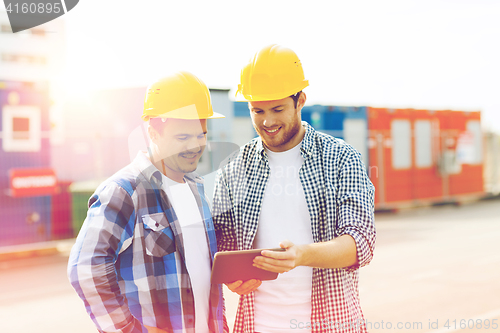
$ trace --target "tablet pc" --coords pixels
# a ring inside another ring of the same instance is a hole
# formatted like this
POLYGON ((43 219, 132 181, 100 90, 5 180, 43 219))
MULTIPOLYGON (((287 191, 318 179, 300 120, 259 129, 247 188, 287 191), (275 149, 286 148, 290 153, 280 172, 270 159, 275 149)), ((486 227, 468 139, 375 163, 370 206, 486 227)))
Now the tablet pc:
POLYGON ((216 252, 212 269, 211 278, 211 283, 231 283, 239 280, 246 281, 251 279, 266 280, 272 280, 277 278, 278 273, 276 273, 254 267, 253 262, 254 257, 259 256, 262 250, 281 251, 285 251, 285 249, 279 248, 272 249, 257 249, 237 251, 232 251, 216 252))

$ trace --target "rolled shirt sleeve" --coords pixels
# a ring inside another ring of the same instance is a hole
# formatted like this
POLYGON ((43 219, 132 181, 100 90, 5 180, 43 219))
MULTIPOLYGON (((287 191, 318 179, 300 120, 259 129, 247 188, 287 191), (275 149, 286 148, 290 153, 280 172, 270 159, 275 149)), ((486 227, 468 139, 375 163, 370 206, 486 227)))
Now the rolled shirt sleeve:
POLYGON ((337 236, 348 234, 355 240, 358 260, 358 264, 346 269, 353 270, 369 264, 373 257, 376 238, 376 231, 374 223, 374 188, 367 175, 359 153, 350 147, 343 156, 340 161, 340 168, 336 204, 338 209, 337 232, 337 236))

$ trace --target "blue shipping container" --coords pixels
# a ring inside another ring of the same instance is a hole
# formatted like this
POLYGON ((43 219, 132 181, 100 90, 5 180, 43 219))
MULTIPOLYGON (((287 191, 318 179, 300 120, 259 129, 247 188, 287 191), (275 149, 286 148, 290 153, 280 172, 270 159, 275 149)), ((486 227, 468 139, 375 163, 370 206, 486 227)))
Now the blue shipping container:
POLYGON ((19 244, 51 240, 51 195, 42 196, 12 197, 10 190, 10 178, 9 173, 12 169, 29 168, 50 168, 50 143, 48 134, 50 130, 49 113, 49 97, 47 85, 22 82, 0 81, 0 126, 2 133, 0 144, 0 246, 19 244))

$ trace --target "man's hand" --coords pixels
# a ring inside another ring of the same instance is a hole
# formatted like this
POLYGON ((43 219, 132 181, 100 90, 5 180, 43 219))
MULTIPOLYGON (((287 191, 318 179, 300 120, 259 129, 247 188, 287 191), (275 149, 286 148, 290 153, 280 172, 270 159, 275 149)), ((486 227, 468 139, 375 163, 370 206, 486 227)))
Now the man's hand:
POLYGON ((225 284, 231 291, 236 293, 240 295, 245 295, 250 293, 257 289, 262 283, 262 281, 254 279, 243 282, 241 280, 230 283, 225 284))
POLYGON ((153 327, 149 327, 151 326, 143 325, 148 329, 148 333, 170 333, 167 331, 159 328, 153 327))
POLYGON ((290 241, 286 240, 280 243, 280 247, 286 250, 285 252, 262 250, 261 255, 254 258, 254 266, 266 270, 279 273, 287 272, 298 266, 304 266, 322 268, 343 268, 352 266, 358 264, 356 241, 351 235, 345 234, 328 241, 301 245, 295 245, 290 241))
POLYGON ((277 251, 264 250, 261 252, 262 256, 258 256, 254 258, 254 266, 258 268, 273 272, 280 273, 288 272, 296 267, 301 265, 300 262, 300 257, 302 252, 300 246, 296 245, 290 241, 286 240, 280 243, 280 247, 286 250, 285 252, 277 251))

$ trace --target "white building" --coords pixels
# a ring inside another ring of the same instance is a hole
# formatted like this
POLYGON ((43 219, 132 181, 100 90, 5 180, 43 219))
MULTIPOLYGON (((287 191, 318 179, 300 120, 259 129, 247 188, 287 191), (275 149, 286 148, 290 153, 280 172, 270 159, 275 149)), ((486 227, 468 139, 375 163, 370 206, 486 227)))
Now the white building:
POLYGON ((39 26, 30 29, 15 33, 12 32, 7 12, 0 10, 0 80, 35 82, 49 82, 55 78, 63 68, 65 49, 65 33, 64 20, 58 18, 39 26))
MULTIPOLYGON (((58 18, 36 27, 15 33, 12 33, 9 19, 6 11, 0 10, 0 83, 5 88, 6 82, 19 83, 19 90, 25 84, 44 90, 50 100, 50 114, 51 122, 50 131, 44 130, 38 134, 42 137, 48 138, 59 137, 62 130, 62 123, 53 120, 53 111, 57 109, 58 102, 53 97, 53 91, 54 83, 59 79, 64 67, 65 57, 65 27, 64 20, 58 18)), ((28 117, 32 123, 36 123, 36 114, 28 117)), ((33 141, 38 141, 42 138, 33 138, 33 141)))

